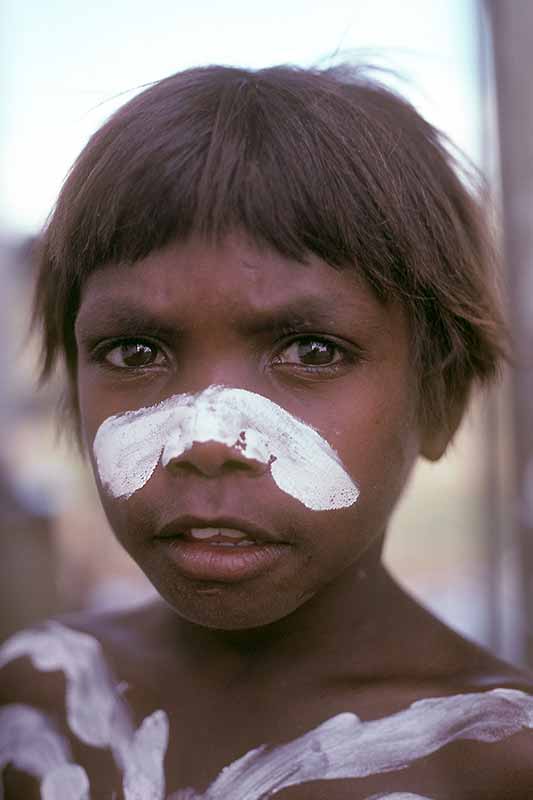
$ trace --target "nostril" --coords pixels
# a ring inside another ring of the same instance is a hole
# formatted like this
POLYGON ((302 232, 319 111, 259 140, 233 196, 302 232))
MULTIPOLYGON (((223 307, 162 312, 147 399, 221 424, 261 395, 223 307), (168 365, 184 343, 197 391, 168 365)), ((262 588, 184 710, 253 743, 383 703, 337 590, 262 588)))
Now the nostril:
POLYGON ((247 445, 246 438, 246 431, 243 430, 239 433, 239 437, 235 443, 234 447, 238 450, 244 453, 246 450, 247 445))
POLYGON ((174 473, 182 471, 193 472, 209 477, 215 477, 229 471, 248 472, 256 475, 261 474, 269 468, 271 461, 263 462, 246 456, 243 437, 239 437, 236 443, 231 446, 216 441, 196 442, 187 450, 179 454, 172 456, 167 460, 163 459, 163 464, 170 472, 174 473))

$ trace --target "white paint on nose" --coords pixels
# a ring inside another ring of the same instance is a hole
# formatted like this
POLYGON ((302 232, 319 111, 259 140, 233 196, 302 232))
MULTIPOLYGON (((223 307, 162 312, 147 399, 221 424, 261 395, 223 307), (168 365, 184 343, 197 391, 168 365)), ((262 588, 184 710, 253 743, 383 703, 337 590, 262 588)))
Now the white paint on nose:
POLYGON ((279 488, 313 510, 331 510, 351 506, 357 499, 360 491, 343 466, 337 453, 317 431, 266 397, 246 390, 212 385, 198 394, 178 394, 154 406, 112 416, 103 422, 97 432, 93 445, 98 473, 103 486, 115 497, 129 497, 147 483, 160 460, 164 467, 185 454, 197 443, 214 441, 239 450, 242 458, 269 466, 272 477, 279 488))

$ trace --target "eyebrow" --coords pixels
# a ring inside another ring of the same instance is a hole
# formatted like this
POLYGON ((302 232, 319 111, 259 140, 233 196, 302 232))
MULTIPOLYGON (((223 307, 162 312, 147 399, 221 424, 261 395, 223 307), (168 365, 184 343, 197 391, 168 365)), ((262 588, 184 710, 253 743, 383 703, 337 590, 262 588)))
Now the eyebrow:
POLYGON ((263 309, 254 313, 249 319, 242 322, 240 327, 247 333, 258 335, 274 330, 278 330, 289 325, 299 328, 309 328, 333 325, 339 318, 339 307, 332 305, 331 300, 326 304, 319 298, 312 298, 301 297, 285 305, 268 309, 263 309))
POLYGON ((139 335, 148 330, 153 333, 166 334, 175 336, 178 328, 175 321, 167 320, 163 314, 155 313, 146 307, 133 302, 121 299, 116 301, 106 296, 99 303, 92 302, 85 308, 80 309, 75 325, 75 329, 82 339, 90 336, 101 331, 118 333, 131 336, 139 335))
MULTIPOLYGON (((321 297, 303 295, 283 305, 248 312, 236 323, 239 330, 243 335, 256 336, 279 331, 286 327, 309 330, 330 327, 340 323, 349 323, 355 319, 362 320, 369 328, 376 324, 365 303, 339 303, 337 297, 332 303, 331 296, 326 303, 321 297)), ((115 299, 105 296, 97 302, 91 302, 86 309, 80 311, 75 327, 81 339, 88 338, 102 329, 112 335, 116 331, 122 335, 135 336, 147 331, 163 336, 176 337, 186 333, 187 325, 180 321, 179 313, 172 313, 171 306, 155 311, 137 302, 122 298, 115 299), (90 323, 84 323, 86 317, 90 319, 90 323)))

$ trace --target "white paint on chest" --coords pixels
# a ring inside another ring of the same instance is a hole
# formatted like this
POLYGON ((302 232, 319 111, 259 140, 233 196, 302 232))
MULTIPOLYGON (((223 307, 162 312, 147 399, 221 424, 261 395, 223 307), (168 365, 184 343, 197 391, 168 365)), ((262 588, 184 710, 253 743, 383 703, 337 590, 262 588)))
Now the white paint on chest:
POLYGON ((366 800, 432 800, 430 798, 416 794, 402 792, 398 793, 394 792, 396 793, 390 794, 391 793, 382 794, 382 793, 373 795, 366 800))
MULTIPOLYGON (((521 691, 504 689, 483 692, 423 699, 390 716, 364 722, 354 713, 341 713, 327 720, 298 738, 276 747, 264 745, 250 751, 223 769, 203 793, 190 788, 172 793, 166 800, 265 800, 287 788, 319 780, 355 779, 403 770, 419 759, 430 756, 452 742, 465 739, 488 743, 501 741, 525 729, 533 729, 533 697, 521 691)), ((149 714, 135 731, 130 719, 131 715, 105 660, 98 642, 86 634, 71 630, 57 623, 50 623, 39 630, 25 631, 15 635, 0 650, 0 667, 21 656, 29 656, 37 669, 47 671, 60 669, 65 673, 67 686, 67 717, 70 728, 82 742, 110 749, 123 779, 124 800, 162 800, 166 795, 163 764, 168 742, 168 719, 162 710, 149 714)), ((71 763, 70 748, 48 717, 36 709, 16 704, 0 710, 0 770, 10 762, 41 779, 42 800, 87 800, 88 778, 82 767, 71 763)), ((430 800, 415 793, 373 794, 368 800, 430 800)))
POLYGON ((313 510, 332 510, 350 506, 358 499, 359 490, 344 468, 335 450, 316 430, 264 396, 242 389, 213 386, 196 394, 178 394, 154 406, 115 415, 104 421, 98 430, 93 445, 97 468, 102 484, 113 496, 127 498, 144 486, 152 475, 160 459, 163 466, 180 457, 197 443, 218 442, 238 451, 241 457, 264 465, 279 488, 313 510))

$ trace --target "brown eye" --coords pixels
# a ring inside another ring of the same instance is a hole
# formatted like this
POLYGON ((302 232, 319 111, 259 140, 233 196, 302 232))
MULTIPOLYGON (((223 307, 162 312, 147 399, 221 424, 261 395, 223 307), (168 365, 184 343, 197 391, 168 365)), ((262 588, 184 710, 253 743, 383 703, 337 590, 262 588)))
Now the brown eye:
POLYGON ((144 342, 134 342, 125 342, 112 348, 106 355, 106 360, 114 366, 120 368, 126 368, 135 369, 162 364, 164 361, 164 354, 154 345, 144 342))
POLYGON ((339 347, 334 343, 324 339, 310 338, 297 339, 287 347, 280 356, 280 361, 284 363, 301 364, 307 366, 329 366, 342 360, 342 354, 339 347))

